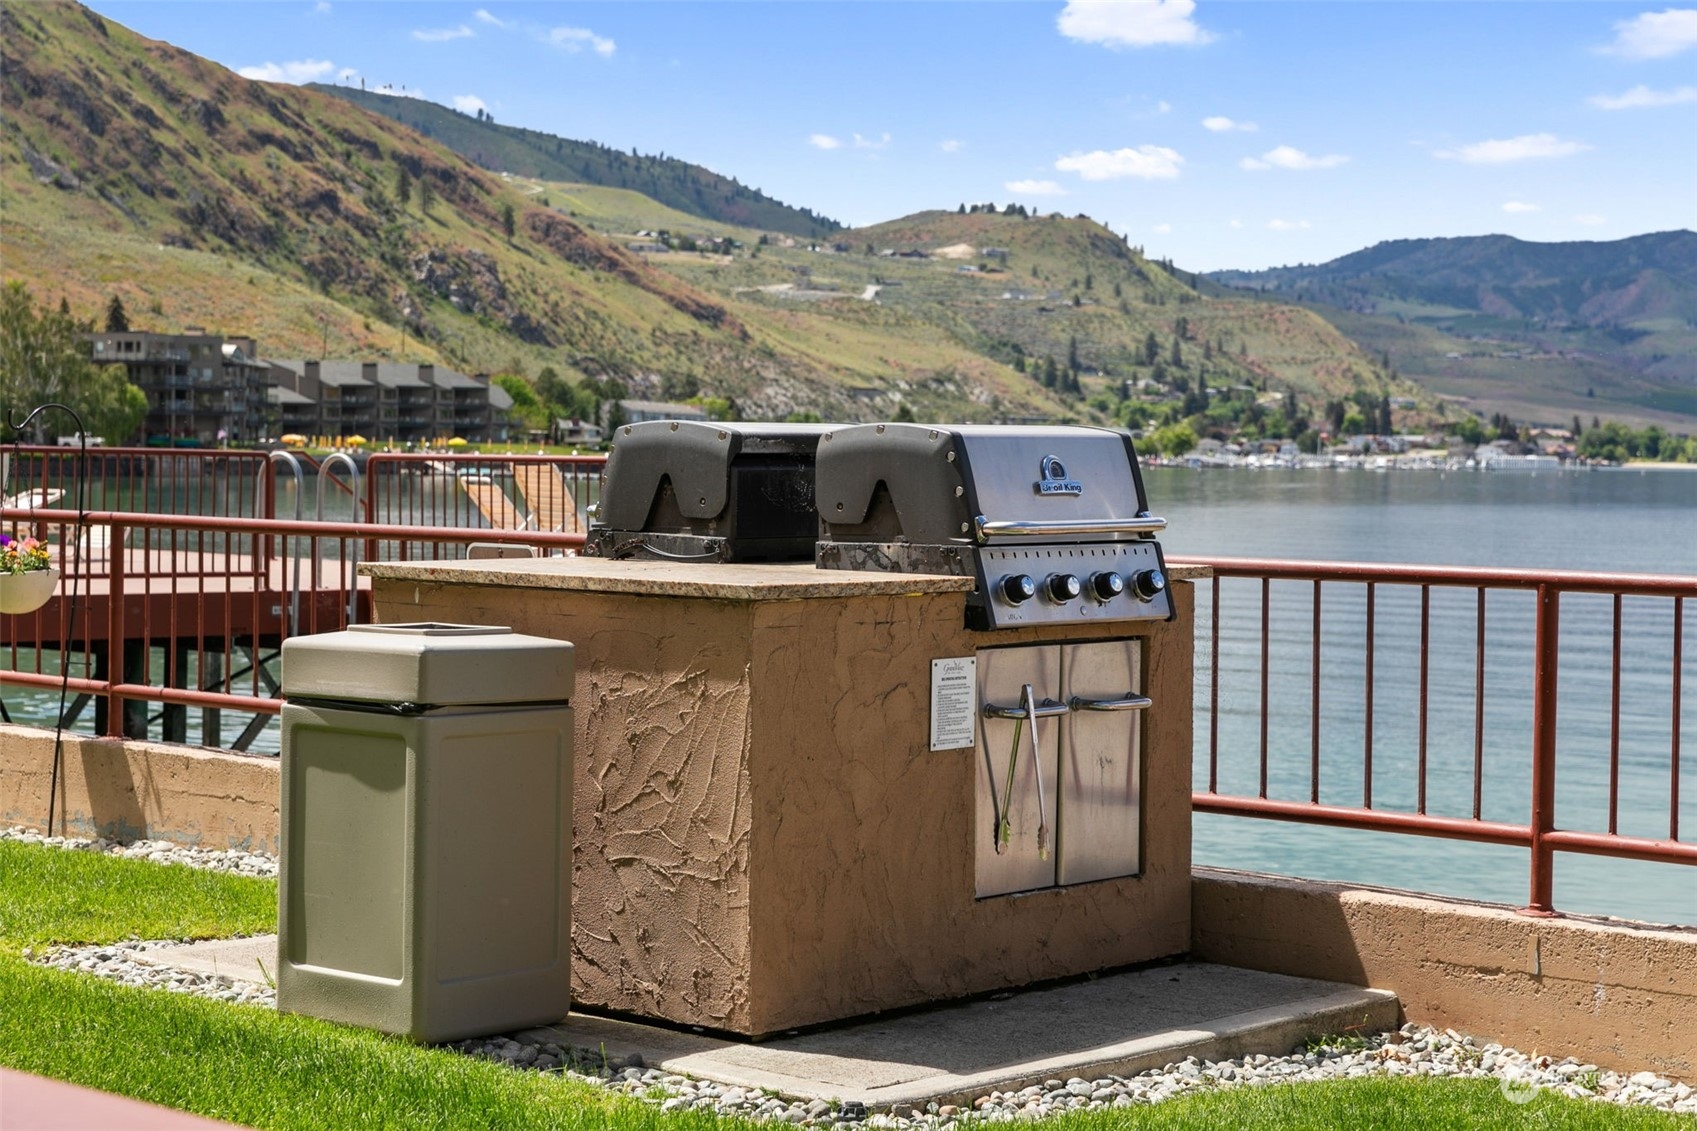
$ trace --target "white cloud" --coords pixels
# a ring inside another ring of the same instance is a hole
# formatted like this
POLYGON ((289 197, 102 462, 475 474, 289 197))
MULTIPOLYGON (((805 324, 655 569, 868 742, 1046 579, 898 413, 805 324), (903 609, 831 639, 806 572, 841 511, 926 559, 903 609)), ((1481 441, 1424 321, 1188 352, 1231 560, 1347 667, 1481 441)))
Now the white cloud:
POLYGON ((1505 213, 1518 214, 1532 213, 1541 211, 1541 207, 1536 204, 1512 200, 1504 203, 1501 207, 1505 213))
POLYGON ((597 35, 588 29, 562 26, 550 29, 545 36, 547 42, 568 52, 577 53, 588 47, 601 56, 608 57, 615 53, 615 40, 597 35))
POLYGON ((265 82, 291 84, 302 84, 322 80, 335 72, 335 66, 332 61, 308 59, 281 63, 269 62, 260 65, 240 68, 237 73, 245 78, 265 82))
POLYGON ((1238 219, 1234 219, 1230 221, 1228 226, 1233 229, 1241 229, 1245 226, 1242 221, 1238 219))
POLYGON ((1224 116, 1213 116, 1203 119, 1202 124, 1206 129, 1215 132, 1227 132, 1231 131, 1254 132, 1258 130, 1257 124, 1252 122, 1240 122, 1224 116))
POLYGON ((414 29, 411 34, 413 39, 423 42, 446 42, 475 36, 473 29, 467 25, 462 24, 454 28, 444 29, 414 29))
POLYGON ((1008 182, 1004 186, 1009 192, 1026 196, 1055 196, 1066 195, 1066 190, 1054 180, 1042 180, 1028 179, 1008 182))
POLYGON ((1506 139, 1489 140, 1462 146, 1457 149, 1435 151, 1434 156, 1474 164, 1501 164, 1530 159, 1564 157, 1588 150, 1590 146, 1579 142, 1563 140, 1552 134, 1541 133, 1506 139))
POLYGON ((511 26, 508 22, 500 19, 485 9, 480 8, 474 12, 474 17, 480 22, 499 28, 505 29, 511 26))
POLYGON ((809 143, 815 147, 824 150, 834 150, 840 148, 843 144, 841 140, 828 134, 816 133, 809 136, 809 143))
POLYGON ((964 143, 956 139, 947 139, 938 144, 941 151, 947 153, 955 153, 961 151, 964 147, 964 143))
POLYGON ((1697 46, 1697 9, 1669 9, 1664 11, 1643 13, 1630 20, 1616 22, 1616 41, 1602 49, 1604 53, 1635 59, 1666 58, 1697 46))
POLYGON ((1057 20, 1057 29, 1067 38, 1114 47, 1142 47, 1167 44, 1200 45, 1211 41, 1216 37, 1195 23, 1192 16, 1195 6, 1194 0, 1070 0, 1057 20))
POLYGON ((887 147, 892 139, 888 132, 884 132, 878 139, 871 139, 856 133, 852 135, 854 147, 860 149, 882 149, 887 147))
POLYGON ((343 82, 350 82, 359 77, 359 71, 351 67, 343 67, 337 74, 338 81, 343 82))
POLYGON ((1583 225, 1590 226, 1595 226, 1607 223, 1607 218, 1601 215, 1592 213, 1579 214, 1572 217, 1573 222, 1583 225))
POLYGON ((1644 85, 1639 85, 1617 96, 1597 95, 1589 99, 1590 104, 1602 109, 1612 111, 1625 109, 1657 107, 1697 102, 1697 87, 1687 86, 1667 91, 1656 91, 1644 85))
POLYGON ((1171 104, 1164 100, 1159 100, 1156 105, 1155 114, 1162 115, 1169 113, 1172 109, 1171 104))
POLYGON ((1172 230, 1172 225, 1169 223, 1162 223, 1154 226, 1153 231, 1159 234, 1169 234, 1172 230))
POLYGON ((315 14, 328 14, 332 10, 332 6, 328 0, 318 0, 313 9, 315 14))
POLYGON ((1268 222, 1267 226, 1270 230, 1279 231, 1291 231, 1308 229, 1312 226, 1308 220, 1290 221, 1276 218, 1268 222))
POLYGON ((474 95, 457 95, 452 98, 454 108, 465 114, 474 115, 479 111, 487 111, 487 104, 481 99, 474 95))
POLYGON ((1147 180, 1177 178, 1184 161, 1181 155, 1169 148, 1151 145, 1144 145, 1136 148, 1124 148, 1113 151, 1098 150, 1087 153, 1077 153, 1059 159, 1054 163, 1057 170, 1076 173, 1089 182, 1130 177, 1147 180))
POLYGON ((1246 170, 1263 170, 1274 168, 1302 171, 1338 167, 1351 160, 1343 155, 1312 156, 1291 146, 1278 146, 1258 158, 1243 158, 1239 165, 1246 170))

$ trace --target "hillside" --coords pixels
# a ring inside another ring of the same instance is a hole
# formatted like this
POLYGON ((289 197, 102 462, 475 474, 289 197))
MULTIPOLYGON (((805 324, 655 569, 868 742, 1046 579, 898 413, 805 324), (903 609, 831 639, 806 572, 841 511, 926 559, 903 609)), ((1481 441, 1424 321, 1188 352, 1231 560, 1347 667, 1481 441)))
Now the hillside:
POLYGON ((1697 232, 1673 231, 1604 242, 1533 243, 1504 236, 1392 241, 1319 265, 1212 274, 1211 282, 1281 301, 1306 303, 1371 352, 1386 355, 1397 369, 1440 394, 1470 398, 1489 411, 1506 411, 1520 419, 1563 421, 1571 414, 1614 416, 1687 428, 1697 413, 1697 232))
POLYGON ((632 190, 678 211, 727 224, 813 238, 828 236, 842 225, 804 209, 791 207, 701 166, 670 157, 639 155, 592 142, 565 139, 539 131, 503 125, 427 101, 329 84, 310 84, 312 89, 344 99, 405 125, 487 169, 533 179, 579 183, 632 190))
POLYGON ((379 356, 442 360, 468 370, 618 377, 637 395, 694 393, 731 400, 754 419, 804 410, 851 419, 890 416, 904 398, 936 415, 987 420, 996 410, 1045 415, 1061 411, 1049 392, 927 327, 901 321, 884 329, 885 347, 843 360, 787 311, 736 310, 573 221, 566 213, 405 127, 317 91, 252 82, 170 45, 148 40, 74 3, 0 3, 0 89, 7 111, 0 133, 0 183, 7 205, 0 226, 0 276, 26 282, 43 302, 65 298, 80 316, 92 316, 117 294, 139 328, 171 332, 192 325, 234 335, 254 334, 271 356, 379 356))
POLYGON ((618 380, 635 396, 704 399, 754 420, 813 413, 828 419, 1075 420, 1269 438, 1314 435, 1316 421, 1355 411, 1384 425, 1429 422, 1438 408, 1311 312, 1251 295, 1213 298, 1088 217, 935 211, 817 240, 705 218, 625 188, 497 175, 402 124, 319 90, 254 83, 169 45, 148 40, 73 3, 0 3, 0 92, 8 111, 0 131, 0 273, 90 318, 118 295, 138 328, 172 332, 190 326, 257 338, 269 356, 386 357, 438 361, 471 371, 618 380))

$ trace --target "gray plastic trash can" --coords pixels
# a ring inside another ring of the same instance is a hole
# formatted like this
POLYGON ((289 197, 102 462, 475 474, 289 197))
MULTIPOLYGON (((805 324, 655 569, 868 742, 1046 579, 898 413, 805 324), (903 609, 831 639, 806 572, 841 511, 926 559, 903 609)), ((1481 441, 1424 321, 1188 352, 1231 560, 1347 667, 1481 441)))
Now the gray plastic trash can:
POLYGON ((287 641, 283 646, 280 905, 277 1007, 435 1043, 560 1020, 569 1011, 573 645, 493 627, 435 624, 369 625, 287 641))

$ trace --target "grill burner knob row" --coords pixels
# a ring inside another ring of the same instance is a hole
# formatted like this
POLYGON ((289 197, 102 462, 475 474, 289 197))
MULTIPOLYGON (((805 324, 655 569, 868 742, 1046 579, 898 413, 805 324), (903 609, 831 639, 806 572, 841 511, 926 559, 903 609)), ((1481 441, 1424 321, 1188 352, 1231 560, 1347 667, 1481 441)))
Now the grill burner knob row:
POLYGON ((1056 603, 1065 603, 1080 596, 1082 589, 1079 579, 1074 574, 1056 573, 1046 578, 1045 587, 1048 597, 1056 603))
POLYGON ((1097 598, 1102 601, 1108 601, 1122 594, 1125 589, 1125 579, 1116 571, 1103 571, 1093 575, 1090 582, 1092 590, 1097 598))
POLYGON ((1015 574, 1004 577, 998 586, 1004 599, 1011 604, 1018 605, 1033 598, 1036 594, 1036 582, 1027 574, 1015 574))
POLYGON ((1136 574, 1133 581, 1134 592, 1141 601, 1152 601, 1166 590, 1167 583, 1164 573, 1158 569, 1147 569, 1136 574))

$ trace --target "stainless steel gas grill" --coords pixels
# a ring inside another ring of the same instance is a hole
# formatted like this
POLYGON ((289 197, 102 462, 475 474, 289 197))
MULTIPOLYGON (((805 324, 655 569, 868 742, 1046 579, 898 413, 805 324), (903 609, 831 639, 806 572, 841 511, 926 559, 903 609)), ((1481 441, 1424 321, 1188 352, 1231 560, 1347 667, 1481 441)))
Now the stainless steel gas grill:
POLYGON ((983 630, 1038 624, 1172 619, 1173 608, 1156 533, 1167 524, 1149 513, 1137 459, 1129 435, 1098 428, 885 424, 831 428, 817 447, 816 492, 820 521, 817 564, 822 568, 973 576, 977 582, 966 609, 967 627, 983 630))
POLYGON ((817 531, 814 491, 814 450, 830 426, 793 424, 771 425, 652 421, 617 428, 584 548, 585 556, 712 562, 805 562, 813 557, 817 531))

